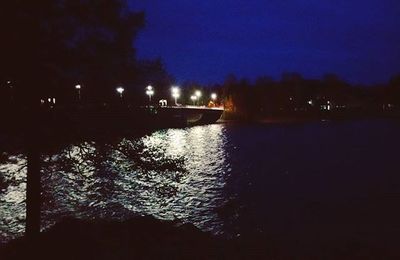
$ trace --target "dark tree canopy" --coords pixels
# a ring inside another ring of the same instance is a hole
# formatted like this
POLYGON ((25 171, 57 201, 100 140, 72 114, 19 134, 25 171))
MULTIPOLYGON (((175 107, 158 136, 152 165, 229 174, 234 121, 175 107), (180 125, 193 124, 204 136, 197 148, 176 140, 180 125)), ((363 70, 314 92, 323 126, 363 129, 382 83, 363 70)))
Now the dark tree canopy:
POLYGON ((144 13, 136 13, 129 10, 126 1, 122 0, 51 0, 31 1, 15 0, 13 1, 2 1, 0 9, 0 31, 2 35, 2 40, 0 44, 1 68, 0 77, 2 82, 12 80, 16 90, 21 97, 35 99, 47 95, 67 96, 68 88, 78 83, 84 84, 89 88, 96 88, 92 93, 104 98, 116 84, 131 82, 135 79, 135 50, 133 46, 133 41, 138 31, 144 24, 144 13))

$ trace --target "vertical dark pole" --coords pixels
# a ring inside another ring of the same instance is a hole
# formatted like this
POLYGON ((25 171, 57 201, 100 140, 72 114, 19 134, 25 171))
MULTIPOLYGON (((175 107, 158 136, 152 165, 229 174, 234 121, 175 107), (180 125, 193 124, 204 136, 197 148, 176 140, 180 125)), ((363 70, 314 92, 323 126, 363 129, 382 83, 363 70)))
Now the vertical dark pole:
POLYGON ((37 113, 33 112, 34 116, 27 120, 31 121, 27 130, 26 138, 27 152, 27 182, 26 215, 26 236, 30 239, 36 239, 40 232, 40 208, 41 204, 40 163, 40 154, 39 139, 37 128, 37 124, 40 122, 35 122, 34 118, 38 119, 37 113))

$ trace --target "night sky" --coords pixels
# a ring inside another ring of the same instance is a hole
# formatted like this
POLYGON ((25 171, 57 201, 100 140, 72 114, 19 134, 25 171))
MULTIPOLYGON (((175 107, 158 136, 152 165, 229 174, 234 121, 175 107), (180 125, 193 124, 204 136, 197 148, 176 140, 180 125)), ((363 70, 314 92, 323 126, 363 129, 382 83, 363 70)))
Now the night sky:
POLYGON ((352 83, 370 84, 387 82, 392 75, 400 72, 400 0, 210 0, 129 0, 134 10, 144 10, 146 14, 146 26, 141 32, 136 42, 139 58, 162 58, 168 71, 175 76, 178 82, 189 81, 197 81, 201 83, 213 83, 222 82, 229 73, 252 80, 261 75, 268 75, 278 79, 283 72, 299 72, 306 77, 319 78, 326 73, 333 72, 352 83))

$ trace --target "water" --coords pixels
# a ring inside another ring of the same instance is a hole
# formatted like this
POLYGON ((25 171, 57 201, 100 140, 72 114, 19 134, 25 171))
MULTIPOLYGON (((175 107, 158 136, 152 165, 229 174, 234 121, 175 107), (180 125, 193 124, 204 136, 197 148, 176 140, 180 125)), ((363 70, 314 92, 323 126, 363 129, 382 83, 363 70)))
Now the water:
MULTIPOLYGON (((223 222, 218 216, 216 210, 227 201, 223 191, 230 171, 230 164, 228 160, 226 129, 223 125, 210 125, 181 129, 160 130, 142 138, 123 139, 104 142, 86 142, 74 144, 48 152, 42 156, 43 166, 42 182, 44 202, 42 216, 44 229, 64 217, 124 219, 137 215, 152 215, 162 219, 172 220, 177 219, 189 223, 194 223, 202 229, 218 234, 223 231, 223 222)), ((0 195, 0 233, 3 241, 22 234, 25 220, 26 158, 20 154, 6 156, 0 167, 0 171, 9 185, 0 195)))
MULTIPOLYGON (((133 138, 99 142, 83 142, 56 149, 43 155, 44 169, 42 181, 44 187, 43 228, 49 227, 63 217, 124 219, 137 215, 152 215, 162 219, 176 219, 193 224, 206 231, 227 236, 262 236, 275 243, 289 245, 297 250, 306 250, 331 246, 342 247, 382 247, 395 248, 398 241, 397 236, 400 230, 400 174, 399 156, 400 140, 400 122, 387 120, 369 120, 371 121, 319 122, 296 124, 218 124, 180 129, 161 130, 140 138, 133 138)), ((0 165, 0 172, 7 185, 0 194, 0 237, 3 242, 21 235, 24 230, 26 161, 23 155, 9 153, 0 165)))

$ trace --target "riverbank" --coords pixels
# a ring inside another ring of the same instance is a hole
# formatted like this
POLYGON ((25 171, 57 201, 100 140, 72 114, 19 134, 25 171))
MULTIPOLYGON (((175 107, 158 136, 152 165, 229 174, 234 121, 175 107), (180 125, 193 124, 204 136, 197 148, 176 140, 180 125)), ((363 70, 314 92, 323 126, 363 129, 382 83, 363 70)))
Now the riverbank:
MULTIPOLYGON (((0 251, 0 259, 7 259, 119 259, 239 259, 245 257, 250 252, 244 253, 242 248, 235 247, 233 242, 220 239, 202 231, 190 224, 185 224, 175 221, 163 221, 150 217, 139 217, 123 222, 114 222, 101 220, 87 221, 72 219, 66 219, 43 233, 33 241, 23 238, 12 241, 0 251)), ((252 256, 257 257, 257 252, 253 252, 252 256)))
POLYGON ((400 119, 400 113, 378 113, 368 112, 364 113, 361 111, 354 113, 337 112, 325 113, 303 113, 293 114, 269 115, 262 116, 258 115, 251 116, 243 114, 238 113, 224 112, 221 118, 217 123, 231 123, 272 124, 281 124, 302 123, 324 121, 341 121, 364 120, 389 119, 400 119))
POLYGON ((44 260, 51 259, 151 259, 347 259, 351 260, 358 259, 395 259, 398 251, 388 252, 383 249, 360 243, 350 244, 344 248, 332 246, 331 248, 316 248, 306 254, 297 255, 282 241, 278 242, 263 236, 255 235, 224 239, 202 231, 190 224, 183 224, 177 221, 163 221, 150 217, 139 217, 122 222, 99 220, 86 221, 75 219, 65 219, 48 230, 41 233, 39 237, 33 241, 23 238, 12 241, 0 249, 0 259, 40 259, 44 260))

